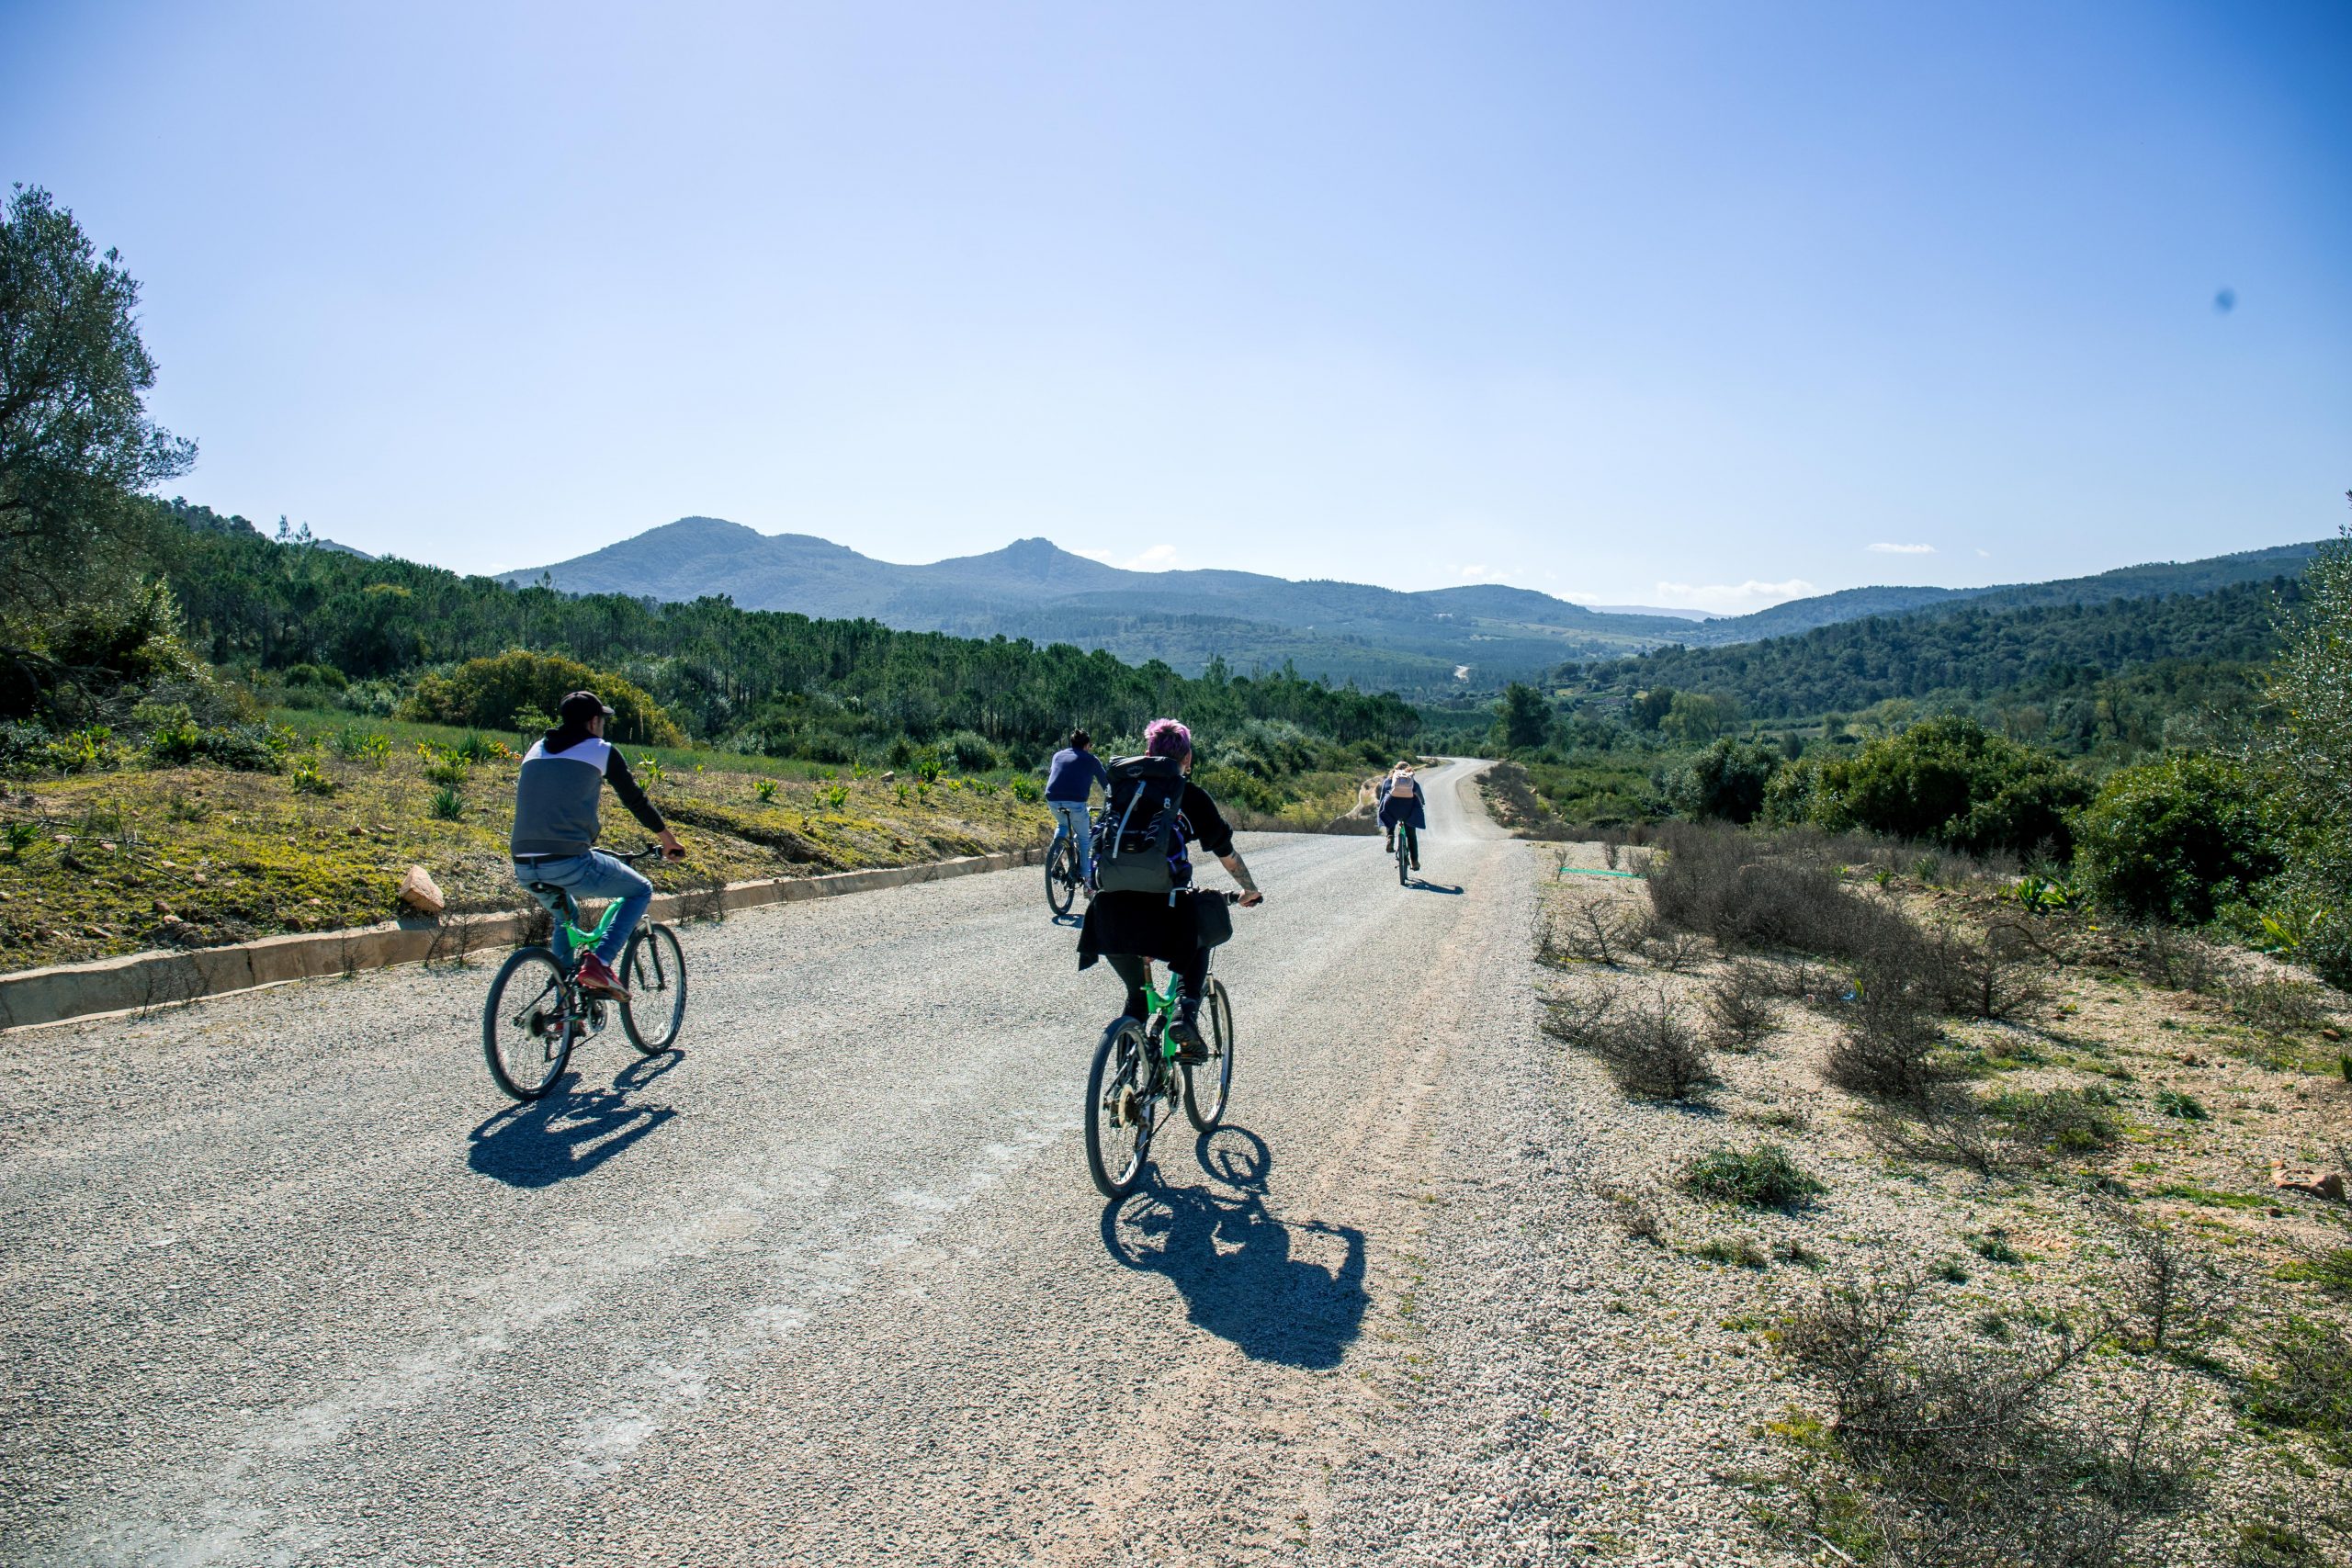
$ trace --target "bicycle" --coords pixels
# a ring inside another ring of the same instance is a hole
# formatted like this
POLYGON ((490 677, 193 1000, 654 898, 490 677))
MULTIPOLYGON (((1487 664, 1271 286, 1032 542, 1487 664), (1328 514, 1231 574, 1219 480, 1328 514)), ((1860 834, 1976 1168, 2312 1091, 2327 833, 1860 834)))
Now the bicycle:
POLYGON ((1417 832, 1408 822, 1399 821, 1392 833, 1394 852, 1400 886, 1410 886, 1413 859, 1417 858, 1418 841, 1417 832))
MULTIPOLYGON (((527 944, 511 953, 492 982, 483 1012, 483 1044, 490 1073, 500 1089, 519 1102, 543 1098, 560 1078, 577 1043, 606 1027, 609 1010, 617 1009, 626 1037, 645 1056, 657 1055, 673 1045, 682 1026, 687 991, 686 969, 674 929, 650 919, 640 922, 625 949, 617 973, 632 998, 627 1002, 589 995, 577 984, 578 963, 609 932, 619 901, 608 901, 593 931, 580 928, 578 905, 567 890, 546 884, 531 884, 531 892, 561 904, 561 937, 571 957, 563 960, 552 945, 527 944)), ((613 857, 627 863, 656 852, 650 847, 613 857)))
POLYGON ((1067 824, 1058 825, 1045 864, 1045 878, 1048 906, 1056 918, 1068 915, 1084 881, 1080 872, 1080 850, 1074 835, 1068 831, 1067 824))
MULTIPOLYGON (((1157 964, 1147 964, 1145 1020, 1122 1016, 1106 1027, 1094 1053, 1088 1077, 1085 1138, 1090 1174, 1097 1189, 1108 1199, 1124 1198, 1137 1183, 1155 1132, 1172 1113, 1180 1097, 1192 1125, 1204 1134, 1221 1122, 1229 1095, 1235 1041, 1229 994, 1213 975, 1204 980, 1198 1020, 1210 1059, 1199 1064, 1182 1064, 1168 1028, 1176 1016, 1176 985, 1172 974, 1164 990, 1151 983, 1157 964)), ((1240 894, 1220 894, 1228 904, 1239 903, 1240 894)))

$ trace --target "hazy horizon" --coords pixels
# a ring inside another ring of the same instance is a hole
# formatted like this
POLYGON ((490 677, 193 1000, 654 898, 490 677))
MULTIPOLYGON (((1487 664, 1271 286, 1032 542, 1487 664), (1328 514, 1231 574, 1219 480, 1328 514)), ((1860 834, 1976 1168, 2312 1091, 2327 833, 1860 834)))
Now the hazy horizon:
POLYGON ((985 552, 1030 536, 1119 565, 1212 567, 1424 588, 1497 580, 1582 602, 1736 612, 1851 585, 2030 581, 2323 537, 2338 525, 2352 466, 2352 7, 2098 3, 2041 6, 1206 5, 1170 14, 1059 6, 694 6, 650 17, 539 4, 324 10, 290 5, 12 6, 0 42, 18 66, 0 115, 8 178, 45 186, 143 282, 142 331, 162 368, 153 412, 203 449, 180 494, 271 526, 281 513, 352 547, 481 571, 567 559, 683 515, 711 514, 910 563, 985 552))

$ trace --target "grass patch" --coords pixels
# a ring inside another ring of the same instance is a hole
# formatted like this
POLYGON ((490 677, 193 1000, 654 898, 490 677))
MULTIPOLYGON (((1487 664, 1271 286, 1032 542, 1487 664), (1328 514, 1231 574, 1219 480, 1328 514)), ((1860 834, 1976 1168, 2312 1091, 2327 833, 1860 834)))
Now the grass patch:
POLYGON ((1826 1185, 1800 1168, 1783 1146, 1767 1142, 1745 1152, 1723 1146, 1700 1156, 1686 1168, 1682 1185, 1695 1195, 1751 1207, 1790 1209, 1827 1190, 1826 1185))

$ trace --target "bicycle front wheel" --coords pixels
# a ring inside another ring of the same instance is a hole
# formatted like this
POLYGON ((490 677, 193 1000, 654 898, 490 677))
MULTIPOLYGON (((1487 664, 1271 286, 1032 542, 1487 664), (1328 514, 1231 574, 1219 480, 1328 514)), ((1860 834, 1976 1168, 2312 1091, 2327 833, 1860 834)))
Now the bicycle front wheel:
POLYGON ((1197 1020, 1210 1056, 1208 1062, 1185 1066, 1185 1105, 1188 1117, 1194 1128, 1204 1134, 1218 1126, 1227 1106, 1233 1067, 1234 1028, 1228 993, 1214 976, 1206 980, 1197 1020))
POLYGON ((620 1010, 624 1030, 632 1045, 647 1055, 658 1054, 673 1045, 682 1026, 687 994, 686 970, 674 930, 663 924, 649 924, 632 934, 624 956, 621 973, 623 986, 632 994, 620 1010))
POLYGON ((560 1077, 577 1037, 578 1022, 571 1008, 564 973, 554 953, 543 946, 519 948, 507 958, 492 983, 483 1013, 483 1043, 488 1068, 500 1089, 518 1101, 531 1101, 545 1096, 560 1077))
POLYGON ((1049 853, 1045 865, 1045 878, 1049 907, 1057 917, 1066 915, 1072 906, 1079 880, 1075 844, 1065 835, 1049 853))
POLYGON ((1400 886, 1409 886, 1409 854, 1405 839, 1400 831, 1396 851, 1396 858, 1400 886))
POLYGON ((1141 1173, 1150 1138, 1149 1046, 1141 1025, 1124 1017, 1107 1027, 1095 1051, 1088 1079, 1085 1126, 1086 1151, 1091 1179, 1104 1197, 1116 1200, 1132 1190, 1141 1173))

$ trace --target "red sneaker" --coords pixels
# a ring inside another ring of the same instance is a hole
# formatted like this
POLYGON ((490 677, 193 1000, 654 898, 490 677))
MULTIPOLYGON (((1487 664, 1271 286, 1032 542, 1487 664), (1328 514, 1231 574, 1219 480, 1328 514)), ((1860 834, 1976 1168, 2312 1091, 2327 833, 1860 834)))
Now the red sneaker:
POLYGON ((625 1002, 630 1000, 630 994, 600 955, 591 953, 582 959, 578 971, 577 978, 582 989, 590 995, 603 996, 625 1002))

